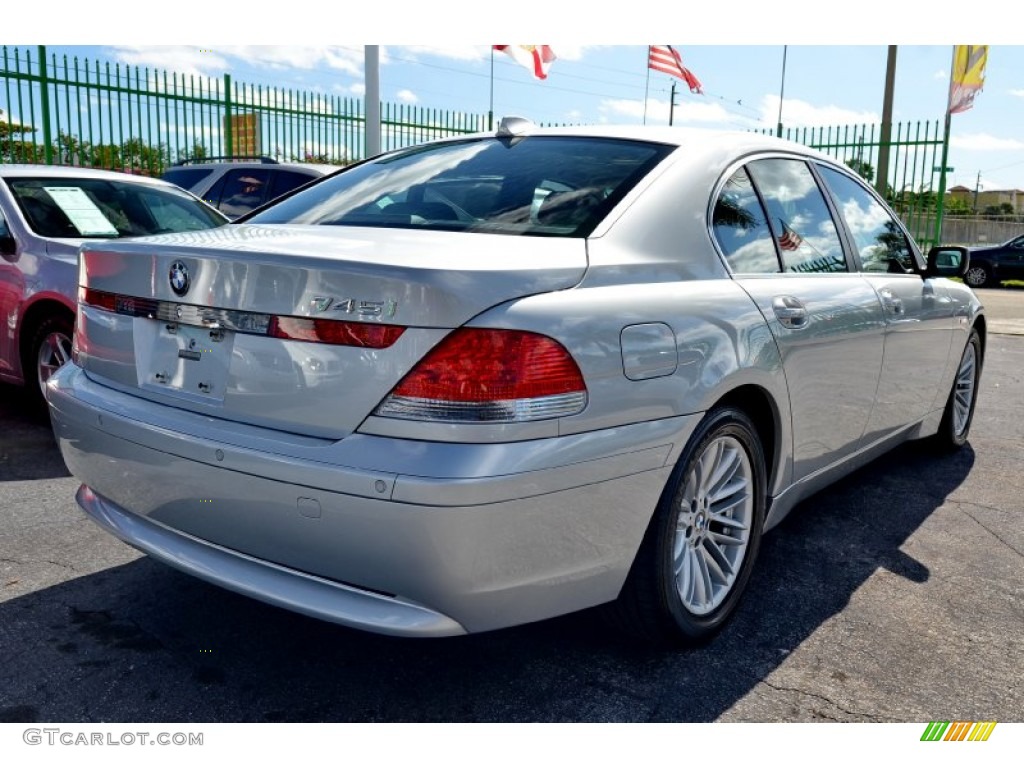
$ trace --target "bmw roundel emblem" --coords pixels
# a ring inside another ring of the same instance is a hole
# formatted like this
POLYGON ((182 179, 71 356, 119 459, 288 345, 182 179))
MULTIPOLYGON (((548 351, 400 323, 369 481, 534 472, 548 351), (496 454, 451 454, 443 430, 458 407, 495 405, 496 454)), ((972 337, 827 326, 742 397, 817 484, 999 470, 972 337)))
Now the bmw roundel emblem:
POLYGON ((171 265, 169 274, 170 284, 172 289, 176 295, 183 296, 188 292, 190 285, 190 278, 187 266, 180 260, 176 260, 171 265))

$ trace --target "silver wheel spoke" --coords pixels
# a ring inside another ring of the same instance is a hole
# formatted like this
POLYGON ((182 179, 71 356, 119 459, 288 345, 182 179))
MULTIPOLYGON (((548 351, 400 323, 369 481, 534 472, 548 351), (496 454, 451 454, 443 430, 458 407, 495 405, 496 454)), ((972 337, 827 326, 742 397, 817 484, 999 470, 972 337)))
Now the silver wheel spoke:
POLYGON ((729 595, 740 573, 750 539, 750 531, 754 514, 754 474, 748 454, 739 439, 730 435, 711 440, 692 464, 680 495, 672 552, 676 591, 686 610, 696 615, 707 615, 716 609, 729 595))
POLYGON ((733 567, 717 544, 710 537, 704 541, 705 558, 710 568, 715 571, 719 579, 723 583, 727 583, 734 574, 733 567))
POLYGON ((45 338, 39 348, 37 362, 37 373, 40 389, 44 388, 46 380, 71 358, 71 339, 63 333, 53 332, 45 338))
POLYGON ((710 534, 711 540, 719 544, 737 546, 743 546, 746 542, 746 537, 741 537, 729 535, 724 533, 714 532, 710 534))
POLYGON ((976 355, 974 345, 969 343, 965 351, 958 370, 954 393, 953 413, 955 433, 959 436, 964 433, 970 420, 976 377, 976 355))

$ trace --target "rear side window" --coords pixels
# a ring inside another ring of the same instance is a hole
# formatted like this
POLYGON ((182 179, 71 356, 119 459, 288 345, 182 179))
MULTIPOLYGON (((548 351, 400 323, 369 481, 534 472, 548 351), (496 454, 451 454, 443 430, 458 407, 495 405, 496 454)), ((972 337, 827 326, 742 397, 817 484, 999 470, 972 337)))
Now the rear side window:
POLYGON ((191 191, 201 182, 213 173, 213 169, 185 168, 172 168, 165 172, 161 178, 184 189, 191 191))
POLYGON ((273 171, 270 188, 267 199, 271 200, 313 180, 316 176, 294 171, 280 170, 273 171))
POLYGON ((871 193, 858 182, 845 174, 824 166, 818 166, 821 174, 832 191, 833 196, 850 233, 853 238, 860 258, 862 270, 866 272, 912 272, 915 267, 913 254, 902 227, 874 197, 871 193))
POLYGON ((377 226, 528 235, 587 237, 610 210, 644 176, 671 151, 673 147, 649 142, 600 138, 539 136, 508 139, 474 139, 422 146, 399 151, 353 167, 292 196, 249 219, 250 223, 311 224, 342 226, 377 226))
POLYGON ((265 201, 271 171, 261 168, 251 169, 234 169, 225 174, 225 178, 219 201, 217 205, 222 212, 231 218, 236 218, 261 205, 265 201))
POLYGON ((841 240, 822 192, 805 162, 796 159, 773 158, 753 161, 746 167, 764 201, 770 225, 774 233, 786 272, 834 272, 847 271, 841 240))
POLYGON ((717 199, 713 213, 713 225, 717 241, 721 247, 733 273, 775 273, 781 271, 773 239, 762 208, 745 169, 740 169, 728 181, 717 199))

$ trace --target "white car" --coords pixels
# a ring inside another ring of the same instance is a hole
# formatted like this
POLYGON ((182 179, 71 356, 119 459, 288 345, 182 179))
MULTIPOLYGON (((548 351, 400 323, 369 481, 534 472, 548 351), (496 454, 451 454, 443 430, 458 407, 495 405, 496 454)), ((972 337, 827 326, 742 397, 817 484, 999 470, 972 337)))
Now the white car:
POLYGON ((633 127, 542 129, 509 119, 494 133, 435 142, 374 157, 225 229, 83 248, 75 360, 47 385, 52 421, 67 465, 82 482, 77 501, 93 519, 124 540, 176 568, 264 601, 345 625, 396 635, 439 636, 491 630, 607 603, 621 624, 657 642, 703 641, 719 630, 738 607, 763 535, 805 497, 905 440, 926 437, 954 449, 968 439, 985 345, 986 319, 972 290, 947 278, 967 271, 965 248, 933 249, 927 260, 883 201, 843 164, 802 146, 755 134, 633 127))
POLYGON ((118 172, 57 166, 0 164, 0 318, 4 318, 0 339, 0 380, 27 385, 42 405, 42 383, 71 356, 71 339, 78 294, 78 249, 83 243, 97 239, 123 238, 167 232, 204 230, 227 223, 227 219, 193 196, 168 183, 118 172))

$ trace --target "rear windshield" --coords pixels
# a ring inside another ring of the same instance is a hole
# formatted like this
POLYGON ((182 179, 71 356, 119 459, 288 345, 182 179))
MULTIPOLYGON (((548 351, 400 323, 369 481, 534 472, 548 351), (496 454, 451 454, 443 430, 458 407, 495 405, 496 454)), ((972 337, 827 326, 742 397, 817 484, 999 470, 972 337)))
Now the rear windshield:
POLYGON ((30 228, 39 236, 57 238, 117 238, 209 229, 227 223, 225 218, 193 197, 175 188, 137 182, 82 178, 43 177, 39 178, 10 178, 6 182, 30 228))
POLYGON ((533 235, 586 237, 607 213, 634 185, 673 149, 667 145, 637 141, 576 137, 529 137, 509 139, 475 139, 418 147, 393 153, 354 167, 249 217, 251 223, 393 227, 533 235))

